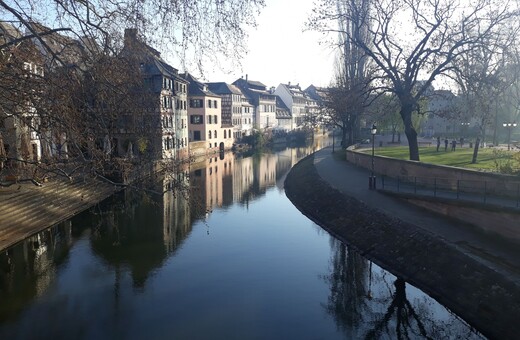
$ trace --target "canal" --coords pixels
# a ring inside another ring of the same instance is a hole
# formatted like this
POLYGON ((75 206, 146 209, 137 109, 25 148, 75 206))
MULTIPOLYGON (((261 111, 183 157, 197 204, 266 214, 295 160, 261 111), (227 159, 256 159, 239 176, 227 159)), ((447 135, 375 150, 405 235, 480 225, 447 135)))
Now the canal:
POLYGON ((262 339, 453 338, 481 338, 464 321, 421 291, 360 256, 301 214, 285 196, 283 186, 284 177, 295 163, 321 145, 310 147, 285 148, 276 152, 247 156, 236 156, 231 153, 192 164, 191 169, 178 176, 154 178, 143 188, 129 189, 66 222, 38 234, 0 254, 0 339, 262 339), (191 190, 177 190, 184 186, 191 190))

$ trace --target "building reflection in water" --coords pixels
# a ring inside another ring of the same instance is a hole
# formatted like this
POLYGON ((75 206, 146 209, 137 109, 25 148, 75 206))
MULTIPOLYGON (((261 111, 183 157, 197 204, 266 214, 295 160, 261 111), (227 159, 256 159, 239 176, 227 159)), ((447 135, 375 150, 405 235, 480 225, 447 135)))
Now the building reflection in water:
POLYGON ((441 339, 482 339, 481 335, 474 331, 448 310, 440 305, 433 299, 421 293, 414 287, 407 285, 405 281, 390 274, 363 257, 357 252, 350 249, 340 241, 332 237, 330 241, 332 252, 330 263, 330 273, 322 277, 329 284, 330 292, 328 300, 324 307, 329 314, 333 317, 339 329, 343 331, 347 338, 358 339, 378 339, 385 338, 408 339, 420 338, 441 339))
POLYGON ((72 228, 70 220, 28 238, 16 246, 4 251, 0 255, 0 322, 13 317, 13 312, 17 313, 27 304, 46 293, 52 285, 56 277, 57 267, 65 263, 72 241, 72 228))

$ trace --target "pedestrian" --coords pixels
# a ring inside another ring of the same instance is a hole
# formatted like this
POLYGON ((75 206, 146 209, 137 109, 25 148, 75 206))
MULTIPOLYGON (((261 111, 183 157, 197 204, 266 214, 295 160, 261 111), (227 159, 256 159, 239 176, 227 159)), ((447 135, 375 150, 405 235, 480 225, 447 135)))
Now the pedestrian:
POLYGON ((448 143, 448 138, 446 137, 444 141, 445 147, 445 151, 447 151, 448 144, 449 142, 448 143))
POLYGON ((440 136, 438 136, 437 139, 437 147, 436 151, 438 152, 440 147, 441 141, 440 140, 440 136))
POLYGON ((455 151, 457 142, 455 139, 453 139, 451 145, 452 146, 451 151, 455 151))

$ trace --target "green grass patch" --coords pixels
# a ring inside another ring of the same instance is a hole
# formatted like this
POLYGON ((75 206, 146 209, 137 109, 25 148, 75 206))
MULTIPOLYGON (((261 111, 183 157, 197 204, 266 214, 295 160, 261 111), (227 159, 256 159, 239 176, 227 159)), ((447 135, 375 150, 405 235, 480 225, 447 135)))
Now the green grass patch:
MULTIPOLYGON (((420 162, 451 166, 478 170, 487 171, 494 171, 499 172, 505 163, 510 164, 512 168, 518 170, 519 165, 514 155, 519 153, 512 151, 498 150, 491 148, 480 148, 478 154, 477 163, 472 164, 473 148, 457 148, 456 151, 444 151, 444 147, 437 152, 435 147, 419 147, 420 162)), ((409 150, 407 146, 401 146, 399 147, 391 147, 375 148, 375 154, 377 155, 400 159, 409 159, 409 150)), ((372 151, 368 149, 364 151, 368 153, 372 151)))

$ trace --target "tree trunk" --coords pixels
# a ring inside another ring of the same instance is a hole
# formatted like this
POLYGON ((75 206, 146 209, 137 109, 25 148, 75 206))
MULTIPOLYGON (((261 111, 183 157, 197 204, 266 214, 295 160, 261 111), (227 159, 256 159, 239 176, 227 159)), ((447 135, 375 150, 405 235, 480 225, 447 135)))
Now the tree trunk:
POLYGON ((409 107, 403 106, 400 113, 403 121, 404 126, 405 134, 408 140, 409 148, 409 160, 420 161, 419 154, 417 138, 417 133, 414 128, 412 122, 411 116, 413 111, 411 106, 409 107))
POLYGON ((342 126, 342 139, 341 144, 343 148, 345 148, 349 145, 345 145, 348 143, 347 137, 348 131, 348 126, 342 126))
POLYGON ((474 148, 472 160, 472 162, 470 163, 475 164, 477 161, 478 154, 480 142, 480 137, 477 137, 474 148))

